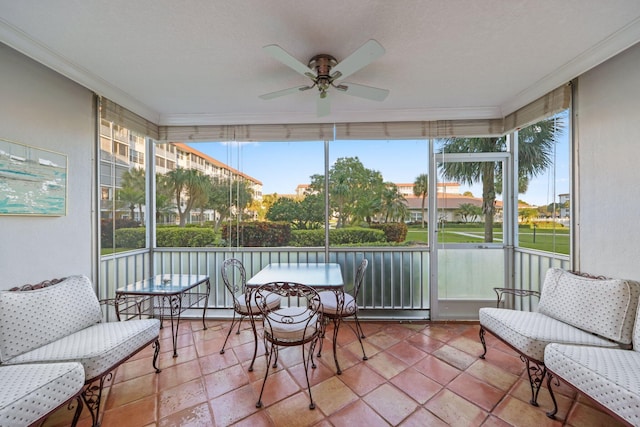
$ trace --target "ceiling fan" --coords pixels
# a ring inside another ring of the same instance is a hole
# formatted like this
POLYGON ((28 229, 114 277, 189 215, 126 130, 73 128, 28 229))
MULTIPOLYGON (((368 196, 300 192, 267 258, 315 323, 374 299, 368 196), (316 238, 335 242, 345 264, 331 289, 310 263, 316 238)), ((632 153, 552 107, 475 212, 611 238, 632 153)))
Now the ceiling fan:
POLYGON ((389 90, 340 81, 358 71, 384 54, 385 50, 377 41, 371 39, 339 63, 333 56, 326 54, 319 54, 312 57, 306 66, 276 44, 263 47, 270 56, 310 79, 311 83, 306 85, 298 86, 266 94, 260 96, 261 99, 267 100, 315 88, 320 92, 317 101, 317 116, 327 116, 330 111, 330 104, 327 91, 332 88, 349 95, 377 101, 382 101, 388 96, 389 90))

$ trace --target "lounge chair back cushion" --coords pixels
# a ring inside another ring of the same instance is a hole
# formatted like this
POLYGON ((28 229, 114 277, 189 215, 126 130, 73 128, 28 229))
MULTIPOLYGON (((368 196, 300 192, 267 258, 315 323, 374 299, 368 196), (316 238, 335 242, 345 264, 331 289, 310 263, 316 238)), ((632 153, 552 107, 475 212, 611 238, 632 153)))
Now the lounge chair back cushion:
POLYGON ((54 285, 38 289, 26 291, 0 291, 0 363, 60 339, 101 321, 102 317, 100 305, 90 280, 85 276, 70 276, 65 280, 54 285))
POLYGON ((640 295, 640 283, 631 280, 594 278, 581 276, 558 268, 552 268, 547 271, 541 294, 538 308, 539 312, 573 326, 623 344, 632 344, 634 321, 640 295))

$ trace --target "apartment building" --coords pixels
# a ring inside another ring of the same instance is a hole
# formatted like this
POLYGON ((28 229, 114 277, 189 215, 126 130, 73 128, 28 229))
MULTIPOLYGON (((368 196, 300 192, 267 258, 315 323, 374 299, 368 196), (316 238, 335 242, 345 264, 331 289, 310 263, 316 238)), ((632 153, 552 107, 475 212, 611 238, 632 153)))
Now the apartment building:
MULTIPOLYGON (((144 207, 138 210, 134 210, 132 218, 130 209, 117 203, 116 196, 116 190, 122 188, 122 179, 125 173, 132 169, 146 169, 146 157, 147 137, 141 136, 121 126, 102 119, 100 129, 100 179, 101 217, 115 219, 131 219, 139 221, 144 212, 144 207)), ((194 169, 212 177, 233 180, 239 179, 249 184, 254 200, 261 200, 263 185, 261 181, 227 165, 210 156, 182 143, 155 144, 155 174, 164 174, 177 168, 194 169)), ((213 220, 216 212, 210 210, 203 212, 192 212, 192 221, 213 220)), ((170 220, 175 219, 176 215, 169 215, 170 220)))

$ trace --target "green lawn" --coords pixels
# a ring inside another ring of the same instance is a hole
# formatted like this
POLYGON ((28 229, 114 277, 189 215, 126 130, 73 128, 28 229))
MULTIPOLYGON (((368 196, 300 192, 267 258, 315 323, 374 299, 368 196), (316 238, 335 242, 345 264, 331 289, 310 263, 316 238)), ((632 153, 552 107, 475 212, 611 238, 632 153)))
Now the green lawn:
MULTIPOLYGON (((535 229, 535 242, 534 239, 534 230, 527 226, 519 226, 519 246, 527 248, 565 254, 569 254, 569 230, 565 228, 551 229, 535 229)), ((438 237, 439 243, 482 243, 484 240, 484 230, 482 226, 475 226, 452 224, 447 224, 444 228, 439 230, 438 237)), ((419 226, 411 226, 408 231, 406 241, 427 243, 427 229, 419 226)), ((494 231, 494 238, 496 242, 501 241, 502 233, 494 231)))

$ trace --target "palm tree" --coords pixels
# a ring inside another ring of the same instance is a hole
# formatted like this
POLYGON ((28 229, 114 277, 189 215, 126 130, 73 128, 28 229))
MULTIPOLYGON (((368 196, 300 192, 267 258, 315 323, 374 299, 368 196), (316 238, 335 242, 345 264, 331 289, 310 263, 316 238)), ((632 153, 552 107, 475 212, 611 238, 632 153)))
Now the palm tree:
POLYGON ((171 183, 165 175, 158 173, 156 175, 156 219, 157 223, 165 223, 169 220, 173 220, 176 210, 176 206, 173 200, 173 188, 171 183))
POLYGON ((382 211, 385 215, 385 222, 397 220, 402 222, 406 217, 408 211, 405 198, 398 189, 397 185, 390 183, 385 183, 385 188, 382 195, 382 211))
MULTIPOLYGON (((140 194, 139 192, 134 189, 130 187, 124 187, 117 190, 116 199, 119 205, 130 210, 130 219, 132 220, 136 219, 134 213, 136 206, 138 206, 142 203, 144 203, 144 194, 140 194)), ((142 213, 139 218, 142 220, 142 213)))
MULTIPOLYGON (((545 171, 552 163, 552 151, 557 137, 564 131, 564 121, 553 117, 541 121, 519 131, 518 153, 519 161, 518 177, 519 187, 519 192, 526 190, 529 180, 545 171)), ((483 192, 482 212, 485 220, 485 242, 493 242, 493 223, 495 212, 495 204, 496 194, 501 188, 501 181, 502 171, 500 162, 448 162, 440 165, 444 178, 471 185, 477 182, 482 182, 483 192)), ((455 138, 445 139, 440 153, 475 153, 498 152, 506 150, 506 137, 494 138, 455 138)))
POLYGON ((483 213, 481 208, 470 203, 462 203, 456 211, 456 212, 464 223, 473 222, 483 213))
POLYGON ((422 198, 421 202, 422 224, 422 228, 426 227, 425 226, 425 202, 428 192, 428 174, 420 174, 415 180, 413 190, 414 195, 422 198))
POLYGON ((145 170, 141 168, 133 168, 124 172, 121 179, 122 188, 118 193, 120 200, 126 203, 130 203, 129 209, 131 209, 131 219, 134 219, 133 207, 131 205, 138 208, 141 225, 144 225, 144 218, 142 208, 146 201, 145 199, 146 177, 145 170))
POLYGON ((166 181, 171 188, 176 203, 176 207, 179 216, 180 226, 184 227, 192 209, 199 206, 203 201, 205 197, 205 192, 207 176, 196 170, 192 169, 185 169, 179 167, 168 172, 165 176, 166 181))
POLYGON ((234 214, 241 216, 244 211, 253 201, 253 194, 251 190, 250 185, 246 180, 239 179, 219 178, 214 178, 211 182, 211 192, 209 196, 208 208, 215 211, 215 215, 214 230, 218 230, 221 223, 226 219, 232 219, 234 214))

